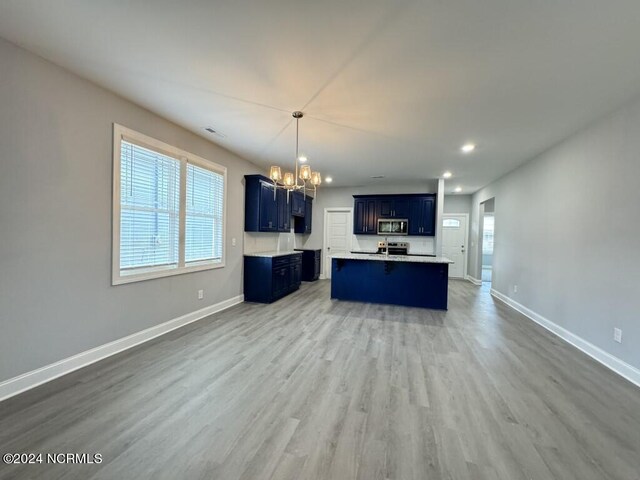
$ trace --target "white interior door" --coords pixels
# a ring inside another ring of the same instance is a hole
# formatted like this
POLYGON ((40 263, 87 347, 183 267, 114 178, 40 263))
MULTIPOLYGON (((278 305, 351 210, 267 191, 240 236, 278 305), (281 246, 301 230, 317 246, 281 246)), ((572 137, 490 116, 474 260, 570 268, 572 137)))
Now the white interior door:
POLYGON ((340 209, 325 209, 324 235, 325 237, 323 252, 323 273, 325 278, 331 278, 331 261, 330 254, 350 252, 352 235, 352 209, 348 208, 340 209))
POLYGON ((449 265, 449 278, 465 278, 466 274, 466 244, 468 236, 467 223, 469 217, 465 214, 444 214, 442 222, 443 246, 442 255, 452 260, 454 263, 449 265))

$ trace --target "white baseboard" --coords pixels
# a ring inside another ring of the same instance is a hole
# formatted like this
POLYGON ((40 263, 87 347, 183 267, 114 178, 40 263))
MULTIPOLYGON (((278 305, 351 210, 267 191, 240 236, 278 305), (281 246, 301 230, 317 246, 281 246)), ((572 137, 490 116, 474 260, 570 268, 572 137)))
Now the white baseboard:
POLYGON ((78 354, 7 380, 0 383, 0 401, 4 400, 23 392, 106 358, 165 334, 171 331, 243 302, 245 295, 240 295, 184 315, 125 337, 78 354))
POLYGON ((640 370, 603 350, 533 311, 507 296, 491 288, 491 295, 535 322, 580 350, 624 378, 640 387, 640 370))
POLYGON ((475 285, 480 286, 482 285, 482 281, 467 274, 466 279, 467 280, 475 285))

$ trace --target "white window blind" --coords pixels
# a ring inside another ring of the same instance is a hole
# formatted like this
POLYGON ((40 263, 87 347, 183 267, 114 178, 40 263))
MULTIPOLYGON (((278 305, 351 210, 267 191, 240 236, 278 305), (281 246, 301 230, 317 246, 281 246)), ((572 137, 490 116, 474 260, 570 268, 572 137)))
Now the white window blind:
POLYGON ((178 266, 180 161, 123 140, 121 145, 120 176, 121 181, 120 264, 122 270, 141 267, 168 266, 178 266))
POLYGON ((113 285, 224 266, 224 256, 226 185, 226 168, 118 125, 114 125, 114 146, 113 285))
POLYGON ((185 262, 197 262, 207 260, 218 260, 222 258, 223 229, 224 176, 220 174, 189 163, 187 167, 186 225, 185 246, 185 262))

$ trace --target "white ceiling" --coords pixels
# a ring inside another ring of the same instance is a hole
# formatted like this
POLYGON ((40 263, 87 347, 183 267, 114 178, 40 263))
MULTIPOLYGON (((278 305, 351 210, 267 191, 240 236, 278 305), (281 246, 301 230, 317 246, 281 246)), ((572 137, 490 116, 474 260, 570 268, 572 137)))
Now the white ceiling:
POLYGON ((455 173, 446 190, 462 185, 464 194, 474 191, 640 93, 640 2, 636 0, 442 0, 402 1, 288 0, 170 1, 4 0, 0 5, 0 35, 119 94, 267 168, 270 163, 293 163, 295 130, 290 112, 300 109, 306 113, 300 124, 301 151, 309 157, 312 167, 334 177, 336 186, 361 185, 384 181, 396 183, 439 177, 446 169, 455 173), (462 155, 458 147, 468 140, 479 144, 473 155, 462 155), (209 125, 226 135, 222 139, 202 131, 209 125), (370 175, 386 175, 385 180, 371 180, 370 175))

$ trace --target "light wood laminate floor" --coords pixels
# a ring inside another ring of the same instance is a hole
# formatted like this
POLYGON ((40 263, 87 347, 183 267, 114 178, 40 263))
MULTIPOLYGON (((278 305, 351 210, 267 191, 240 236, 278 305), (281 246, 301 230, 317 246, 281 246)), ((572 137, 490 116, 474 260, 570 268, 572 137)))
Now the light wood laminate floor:
POLYGON ((427 479, 517 480, 522 479, 640 479, 640 390, 491 297, 486 289, 456 280, 450 284, 450 310, 446 312, 330 300, 327 280, 304 285, 300 291, 272 305, 242 304, 0 404, 0 452, 61 452, 100 453, 104 459, 101 465, 56 465, 0 466, 0 479, 268 479, 279 480, 330 479, 334 480, 427 479))

